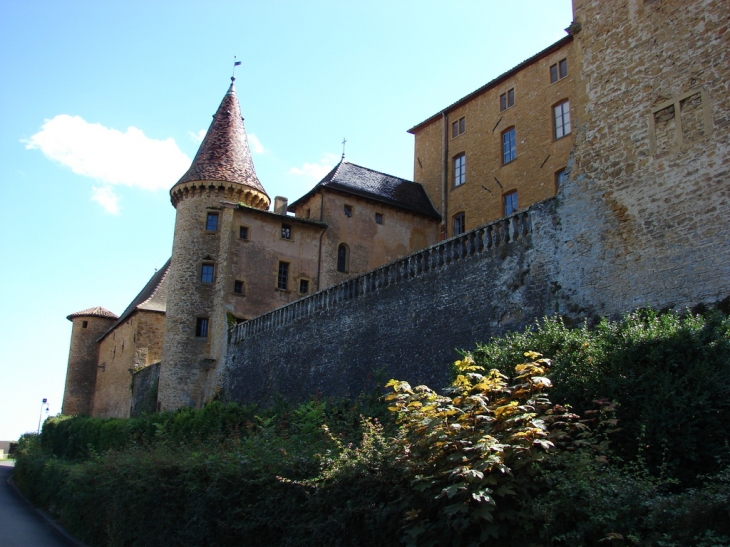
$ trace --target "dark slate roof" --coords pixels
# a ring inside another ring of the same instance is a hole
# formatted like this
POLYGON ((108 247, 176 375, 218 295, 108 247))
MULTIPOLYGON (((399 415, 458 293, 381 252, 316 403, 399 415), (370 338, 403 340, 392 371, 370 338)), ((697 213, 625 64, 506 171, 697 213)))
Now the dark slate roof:
POLYGON ((170 258, 154 275, 153 275, 140 292, 133 300, 118 319, 99 339, 99 342, 104 338, 119 325, 128 319, 136 310, 145 310, 165 313, 166 309, 168 271, 170 266, 170 258))
POLYGON ((251 187, 267 195, 255 172, 240 107, 233 82, 229 88, 221 103, 190 167, 177 184, 193 181, 225 181, 237 183, 251 187))
POLYGON ((459 107, 492 88, 498 85, 524 68, 536 62, 546 56, 560 49, 565 45, 573 41, 573 35, 568 35, 541 51, 517 65, 511 69, 495 78, 481 87, 450 105, 427 119, 408 130, 409 133, 414 133, 423 127, 441 118, 442 113, 447 113, 459 107))
POLYGON ((67 316, 68 321, 78 317, 98 317, 110 319, 116 319, 119 317, 112 312, 100 306, 90 308, 77 312, 71 314, 67 316))
POLYGON ((370 199, 433 218, 440 219, 440 216, 433 206, 421 184, 406 180, 347 162, 343 160, 329 173, 309 192, 290 205, 288 210, 294 211, 297 205, 307 199, 321 187, 332 189, 370 199))

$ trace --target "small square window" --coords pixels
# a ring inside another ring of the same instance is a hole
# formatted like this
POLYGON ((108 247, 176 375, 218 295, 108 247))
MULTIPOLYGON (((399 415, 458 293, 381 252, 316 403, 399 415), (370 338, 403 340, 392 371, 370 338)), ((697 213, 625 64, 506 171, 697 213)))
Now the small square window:
POLYGON ((382 225, 383 223, 383 215, 380 213, 375 213, 375 220, 376 224, 382 225))
POLYGON ((307 294, 309 291, 309 280, 303 279, 301 279, 299 283, 299 293, 302 294, 307 294))
POLYGON ((515 128, 511 128, 502 133, 503 147, 503 164, 508 163, 516 159, 516 137, 515 128))
POLYGON ((463 234, 465 231, 465 213, 459 213, 453 217, 453 234, 454 236, 463 234))
POLYGON ((248 227, 244 226, 240 226, 239 229, 239 239, 246 240, 248 240, 249 236, 249 231, 248 227))
POLYGON ((506 216, 512 214, 518 210, 518 196, 517 191, 513 191, 504 195, 504 215, 506 216))
POLYGON ((291 225, 287 224, 282 224, 281 233, 281 238, 284 239, 290 240, 291 238, 292 228, 291 230, 291 225))
POLYGON ((196 327, 195 336, 199 338, 207 338, 208 334, 209 323, 209 319, 206 317, 200 317, 196 319, 196 327))
POLYGON ((212 283, 214 275, 214 264, 203 264, 201 270, 201 282, 206 283, 212 283))
POLYGON ((452 123, 452 139, 464 133, 465 131, 465 118, 463 117, 458 120, 452 123))
POLYGON ((465 154, 460 154, 453 158, 454 183, 454 187, 459 186, 465 183, 465 154))
POLYGON ((353 212, 352 211, 352 206, 348 205, 344 205, 344 212, 345 216, 350 217, 352 217, 353 212))
POLYGON ((82 321, 82 328, 84 328, 84 329, 88 328, 88 321, 82 321))
POLYGON ((218 213, 207 213, 206 224, 206 231, 217 231, 218 225, 218 221, 219 217, 218 213))
POLYGON ((500 95, 500 110, 503 111, 510 107, 514 106, 514 102, 515 98, 514 93, 514 88, 500 95))
POLYGON ((550 79, 551 83, 554 83, 561 79, 566 77, 568 73, 567 64, 567 59, 562 59, 557 63, 550 66, 550 79))
POLYGON ((288 290, 289 263, 283 262, 279 262, 279 265, 277 279, 277 288, 280 290, 288 290))
POLYGON ((243 295, 244 293, 244 282, 240 280, 235 280, 234 283, 234 287, 233 292, 236 294, 243 295))

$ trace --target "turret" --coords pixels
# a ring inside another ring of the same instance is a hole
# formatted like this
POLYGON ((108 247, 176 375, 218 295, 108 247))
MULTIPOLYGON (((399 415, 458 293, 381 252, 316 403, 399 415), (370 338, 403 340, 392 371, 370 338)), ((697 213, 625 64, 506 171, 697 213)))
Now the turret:
POLYGON ((111 326, 118 319, 117 315, 99 306, 74 313, 66 317, 73 323, 64 395, 61 413, 69 415, 90 415, 92 411, 96 380, 98 360, 98 340, 111 326))
POLYGON ((256 175, 232 77, 232 82, 218 109, 190 168, 170 191, 172 204, 176 209, 176 221, 169 277, 167 309, 158 399, 160 408, 164 410, 187 406, 200 406, 210 391, 215 369, 223 361, 226 345, 227 319, 222 295, 226 292, 218 286, 223 276, 218 274, 228 258, 232 233, 233 207, 239 204, 258 209, 267 210, 271 201, 256 175))

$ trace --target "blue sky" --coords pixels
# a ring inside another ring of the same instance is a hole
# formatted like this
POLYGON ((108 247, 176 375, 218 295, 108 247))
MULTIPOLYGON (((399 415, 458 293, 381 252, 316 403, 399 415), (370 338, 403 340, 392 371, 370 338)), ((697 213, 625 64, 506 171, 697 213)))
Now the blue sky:
POLYGON ((403 178, 413 178, 413 137, 405 131, 563 36, 571 20, 571 0, 465 1, 398 0, 358 2, 330 1, 186 1, 128 0, 124 2, 15 0, 0 2, 0 250, 4 265, 0 270, 0 439, 11 439, 37 427, 42 398, 49 398, 49 414, 60 413, 71 329, 67 314, 100 304, 119 315, 171 252, 174 214, 167 191, 185 171, 228 85, 235 54, 242 63, 236 74, 236 85, 259 178, 270 196, 300 197, 340 159, 342 137, 347 137, 347 160, 403 178))

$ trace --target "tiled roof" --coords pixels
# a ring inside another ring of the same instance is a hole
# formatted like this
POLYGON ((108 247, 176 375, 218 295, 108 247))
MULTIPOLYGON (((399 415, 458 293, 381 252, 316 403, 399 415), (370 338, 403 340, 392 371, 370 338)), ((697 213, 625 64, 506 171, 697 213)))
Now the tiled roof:
POLYGON ((71 314, 67 316, 67 319, 70 320, 77 317, 99 317, 111 319, 117 319, 118 316, 112 312, 100 306, 90 308, 77 312, 71 314))
POLYGON ((147 310, 165 313, 166 309, 167 287, 168 272, 170 265, 170 258, 154 275, 153 275, 140 292, 133 300, 118 319, 99 339, 99 342, 119 325, 125 321, 137 310, 147 310))
POLYGON ((406 180, 347 162, 343 160, 329 173, 307 194, 290 205, 288 209, 293 212, 297 204, 307 199, 319 188, 324 187, 356 195, 367 198, 440 220, 440 216, 434 208, 421 184, 406 180))
POLYGON ((194 181, 225 181, 237 183, 251 187, 267 195, 255 172, 240 107, 233 82, 229 88, 221 103, 190 167, 177 184, 194 181))
POLYGON ((440 118, 443 112, 447 113, 469 101, 501 83, 524 68, 538 61, 544 57, 558 50, 567 44, 573 41, 573 35, 568 35, 544 49, 502 74, 487 83, 476 90, 463 97, 427 119, 408 130, 412 134, 440 118))

